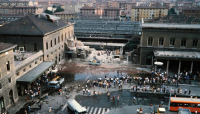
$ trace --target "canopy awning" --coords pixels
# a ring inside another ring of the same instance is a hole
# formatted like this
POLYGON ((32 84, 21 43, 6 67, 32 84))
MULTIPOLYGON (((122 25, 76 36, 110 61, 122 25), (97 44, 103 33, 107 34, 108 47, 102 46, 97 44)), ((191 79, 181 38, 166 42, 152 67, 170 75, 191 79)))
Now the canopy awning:
POLYGON ((17 78, 17 83, 27 83, 25 84, 32 83, 34 81, 40 76, 48 69, 55 64, 53 63, 55 62, 44 62, 40 64, 36 67, 27 73, 23 75, 23 76, 18 79, 17 78))
POLYGON ((154 50, 154 55, 155 57, 164 58, 176 58, 191 59, 200 59, 200 52, 185 51, 160 51, 156 50, 155 52, 154 50))
POLYGON ((164 64, 161 62, 154 62, 155 65, 162 66, 164 64))

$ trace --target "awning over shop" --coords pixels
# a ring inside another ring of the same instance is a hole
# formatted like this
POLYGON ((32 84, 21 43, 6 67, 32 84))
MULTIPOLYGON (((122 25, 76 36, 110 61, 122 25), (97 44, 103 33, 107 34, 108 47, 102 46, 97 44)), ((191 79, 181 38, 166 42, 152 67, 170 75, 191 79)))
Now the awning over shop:
POLYGON ((40 76, 48 69, 55 64, 53 63, 55 62, 44 62, 40 64, 36 67, 24 75, 18 79, 17 78, 17 83, 32 83, 34 81, 40 76))
POLYGON ((187 58, 188 60, 188 58, 195 59, 200 59, 200 52, 196 52, 186 51, 156 51, 158 50, 154 51, 154 55, 155 57, 164 58, 185 58, 183 59, 187 58))

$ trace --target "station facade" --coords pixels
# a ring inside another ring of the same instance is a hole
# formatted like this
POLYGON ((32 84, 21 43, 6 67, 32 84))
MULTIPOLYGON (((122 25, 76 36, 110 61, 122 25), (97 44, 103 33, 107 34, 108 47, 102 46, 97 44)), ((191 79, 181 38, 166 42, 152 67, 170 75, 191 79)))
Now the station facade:
POLYGON ((142 30, 141 43, 138 49, 138 60, 141 65, 149 65, 154 66, 154 62, 158 61, 164 63, 163 65, 164 70, 168 73, 169 69, 171 69, 173 73, 174 72, 179 74, 182 72, 186 72, 191 73, 198 74, 200 70, 200 41, 200 27, 197 25, 192 25, 170 24, 161 24, 155 23, 147 24, 143 23, 142 26, 142 30))

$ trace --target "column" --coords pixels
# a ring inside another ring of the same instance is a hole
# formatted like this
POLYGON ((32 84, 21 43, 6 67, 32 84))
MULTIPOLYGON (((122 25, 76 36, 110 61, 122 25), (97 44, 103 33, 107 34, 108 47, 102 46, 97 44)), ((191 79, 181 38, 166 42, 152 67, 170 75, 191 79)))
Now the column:
POLYGON ((167 60, 166 73, 167 74, 168 74, 169 62, 169 60, 167 60))
POLYGON ((154 64, 153 55, 151 56, 152 60, 152 67, 154 64))
POLYGON ((181 65, 181 61, 179 61, 179 65, 178 72, 178 76, 180 73, 181 65))
POLYGON ((191 61, 191 66, 190 73, 192 73, 193 67, 193 61, 191 61))
MULTIPOLYGON (((153 63, 155 66, 155 73, 157 70, 157 65, 156 65, 153 63)), ((156 61, 157 63, 157 60, 156 61)))

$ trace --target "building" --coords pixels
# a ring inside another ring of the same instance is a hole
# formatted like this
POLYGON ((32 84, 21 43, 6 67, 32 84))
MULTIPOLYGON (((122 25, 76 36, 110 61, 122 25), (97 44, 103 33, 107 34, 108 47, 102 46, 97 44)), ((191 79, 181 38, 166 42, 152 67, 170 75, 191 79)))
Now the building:
POLYGON ((43 8, 40 6, 0 6, 0 14, 16 14, 14 15, 19 14, 20 16, 20 14, 24 15, 31 14, 38 14, 43 12, 43 8))
POLYGON ((83 16, 95 16, 96 14, 96 8, 92 7, 84 7, 80 8, 80 14, 83 16))
POLYGON ((134 2, 119 2, 119 8, 126 10, 131 10, 132 8, 132 7, 136 6, 136 3, 134 2))
POLYGON ((141 44, 138 49, 139 49, 138 54, 138 62, 142 65, 149 65, 154 66, 154 62, 156 61, 163 62, 164 64, 162 68, 163 69, 168 73, 169 70, 179 74, 184 71, 193 73, 197 73, 199 71, 200 59, 200 38, 198 37, 200 34, 200 26, 198 25, 184 24, 170 24, 148 23, 150 24, 145 23, 143 24, 142 25, 142 29, 141 44))
POLYGON ((199 17, 200 15, 200 7, 191 7, 189 8, 183 8, 182 11, 182 15, 187 16, 194 16, 199 17))
POLYGON ((5 111, 5 108, 10 107, 13 102, 17 101, 18 96, 17 94, 16 83, 15 70, 15 66, 13 50, 14 49, 16 45, 12 44, 2 43, 0 43, 0 54, 1 58, 0 71, 0 103, 1 103, 0 110, 1 113, 5 111))
MULTIPOLYGON (((113 50, 114 49, 118 49, 125 46, 127 42, 134 39, 135 41, 135 39, 140 41, 140 35, 139 35, 141 32, 140 24, 139 22, 123 21, 112 21, 94 20, 74 20, 72 21, 76 23, 75 24, 74 28, 75 34, 78 40, 82 41, 84 45, 90 46, 90 47, 98 49, 109 49, 113 50)), ((134 47, 136 50, 137 45, 133 44, 131 48, 133 49, 134 47)))
POLYGON ((33 6, 33 2, 31 1, 0 1, 0 5, 3 6, 33 6))
POLYGON ((74 4, 65 4, 64 10, 69 12, 73 12, 80 13, 80 8, 84 7, 83 6, 82 4, 78 3, 74 4))
POLYGON ((120 8, 112 7, 108 7, 103 9, 103 13, 102 17, 105 18, 109 19, 109 18, 113 19, 114 18, 119 18, 120 14, 121 16, 121 12, 120 8))
POLYGON ((24 51, 33 52, 37 52, 40 50, 42 50, 44 54, 44 61, 54 61, 56 65, 65 59, 64 48, 67 41, 68 40, 74 40, 74 29, 73 24, 63 22, 59 17, 51 16, 53 15, 48 15, 44 14, 40 14, 36 16, 26 16, 23 18, 14 22, 12 22, 1 27, 0 28, 0 42, 5 42, 15 44, 17 44, 16 50, 19 50, 19 47, 23 47, 24 51))
POLYGON ((54 15, 61 18, 62 19, 66 20, 70 20, 73 19, 71 20, 76 19, 76 15, 78 15, 76 13, 72 13, 62 12, 56 12, 58 13, 54 13, 54 15))
POLYGON ((166 7, 160 6, 152 7, 148 7, 141 6, 137 7, 133 7, 131 10, 131 21, 141 21, 142 19, 146 20, 150 20, 158 18, 164 17, 168 15, 168 8, 166 7))

